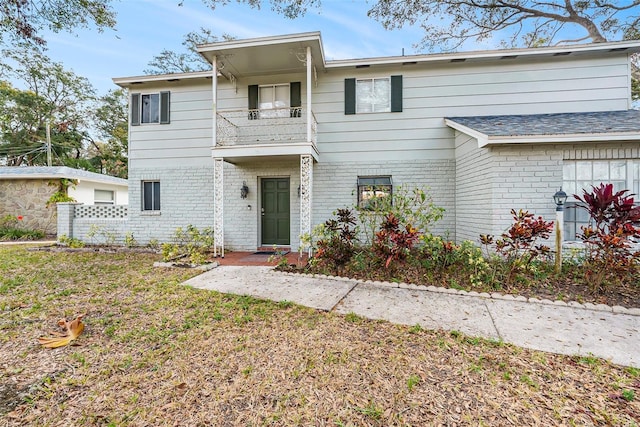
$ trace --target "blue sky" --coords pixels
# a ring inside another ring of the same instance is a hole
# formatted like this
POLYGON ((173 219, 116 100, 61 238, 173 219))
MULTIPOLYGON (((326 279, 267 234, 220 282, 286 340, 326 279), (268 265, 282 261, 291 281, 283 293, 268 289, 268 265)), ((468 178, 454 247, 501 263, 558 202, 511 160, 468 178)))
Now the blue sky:
MULTIPOLYGON (((259 10, 233 2, 212 11, 199 0, 185 0, 183 6, 178 6, 179 0, 124 0, 114 4, 117 14, 117 29, 98 32, 94 28, 77 30, 76 34, 60 33, 45 33, 51 58, 71 69, 78 75, 88 78, 101 94, 115 87, 110 78, 140 75, 153 57, 165 49, 184 51, 181 44, 184 35, 201 27, 211 28, 214 34, 226 33, 239 38, 246 38, 321 30, 326 59, 340 59, 400 55, 404 47, 405 54, 419 53, 412 47, 423 37, 420 28, 405 28, 401 30, 387 31, 376 21, 367 17, 368 3, 363 0, 324 0, 321 11, 311 11, 304 17, 294 20, 290 20, 271 11, 268 6, 259 10)), ((466 49, 495 47, 490 42, 482 46, 471 45, 466 49)))

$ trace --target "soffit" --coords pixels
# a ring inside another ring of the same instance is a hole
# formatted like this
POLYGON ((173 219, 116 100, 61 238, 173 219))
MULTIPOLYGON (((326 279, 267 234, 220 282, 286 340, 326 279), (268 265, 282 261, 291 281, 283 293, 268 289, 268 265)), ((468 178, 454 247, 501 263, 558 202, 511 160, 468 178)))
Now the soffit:
POLYGON ((317 70, 324 69, 324 55, 319 32, 308 33, 224 42, 198 46, 198 51, 208 62, 212 63, 214 55, 217 59, 218 70, 222 73, 230 72, 237 78, 258 75, 265 75, 302 72, 306 70, 305 58, 307 46, 311 48, 312 64, 317 70))

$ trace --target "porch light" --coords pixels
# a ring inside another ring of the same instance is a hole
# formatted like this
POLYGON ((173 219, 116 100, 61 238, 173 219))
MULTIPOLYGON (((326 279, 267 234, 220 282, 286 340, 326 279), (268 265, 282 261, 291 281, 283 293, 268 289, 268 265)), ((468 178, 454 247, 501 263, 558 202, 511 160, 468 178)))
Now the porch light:
POLYGON ((560 273, 562 266, 562 251, 563 241, 564 205, 567 199, 567 195, 561 188, 553 195, 553 199, 556 205, 556 219, 555 223, 556 239, 556 248, 555 267, 556 273, 560 273))
POLYGON ((240 191, 241 193, 241 197, 242 199, 246 199, 249 192, 249 189, 244 180, 240 191))
POLYGON ((564 209, 564 205, 568 197, 566 193, 561 188, 554 194, 553 199, 556 204, 556 211, 561 211, 564 209))

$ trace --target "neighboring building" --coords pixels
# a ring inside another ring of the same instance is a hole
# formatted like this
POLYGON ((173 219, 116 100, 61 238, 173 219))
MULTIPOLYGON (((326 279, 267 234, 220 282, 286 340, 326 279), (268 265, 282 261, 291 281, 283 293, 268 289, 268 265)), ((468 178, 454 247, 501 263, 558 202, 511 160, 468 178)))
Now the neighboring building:
MULTIPOLYGON (((114 83, 130 91, 129 181, 130 201, 127 228, 141 244, 149 239, 168 240, 178 226, 215 227, 217 249, 251 250, 272 245, 299 247, 299 236, 330 217, 335 209, 359 203, 371 196, 372 187, 384 194, 398 187, 427 187, 436 204, 446 209, 446 214, 433 230, 456 240, 477 239, 479 233, 500 233, 511 223, 510 209, 525 209, 553 220, 555 207, 551 197, 561 186, 570 194, 603 180, 640 193, 640 112, 631 110, 629 55, 640 51, 640 41, 632 41, 542 48, 326 61, 319 32, 202 44, 198 49, 216 71, 177 74, 115 78, 114 83)), ((580 219, 567 215, 575 228, 580 219)))
POLYGON ((41 230, 48 234, 56 234, 56 205, 46 207, 47 203, 53 194, 59 190, 59 186, 62 179, 75 181, 68 189, 68 195, 73 198, 79 203, 90 205, 128 205, 128 180, 62 166, 51 167, 37 166, 11 167, 3 165, 0 169, 0 217, 7 215, 19 216, 23 218, 23 226, 30 229, 41 230))

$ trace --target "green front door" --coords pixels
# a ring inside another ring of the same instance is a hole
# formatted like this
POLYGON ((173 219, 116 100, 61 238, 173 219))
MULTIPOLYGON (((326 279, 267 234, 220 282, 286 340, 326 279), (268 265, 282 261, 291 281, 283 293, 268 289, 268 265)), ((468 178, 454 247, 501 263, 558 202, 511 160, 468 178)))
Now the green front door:
POLYGON ((261 217, 262 218, 261 227, 262 232, 261 241, 261 246, 274 245, 290 245, 290 205, 289 178, 263 178, 261 181, 261 192, 262 196, 261 217))

